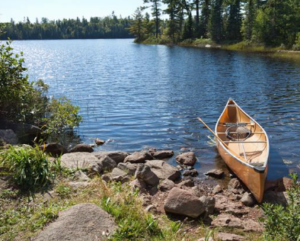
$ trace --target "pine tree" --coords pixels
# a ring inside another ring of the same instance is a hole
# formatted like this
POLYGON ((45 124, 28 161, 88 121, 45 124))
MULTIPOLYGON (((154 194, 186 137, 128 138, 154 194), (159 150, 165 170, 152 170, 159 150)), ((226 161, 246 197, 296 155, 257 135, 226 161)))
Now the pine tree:
POLYGON ((220 42, 222 39, 223 41, 223 25, 222 12, 222 8, 223 0, 213 0, 212 3, 212 8, 210 17, 209 22, 209 33, 210 37, 213 41, 220 42))
POLYGON ((171 38, 173 43, 176 43, 179 37, 181 29, 180 28, 180 20, 179 16, 180 10, 180 0, 163 0, 164 3, 167 4, 167 8, 164 12, 169 15, 168 26, 168 31, 167 33, 170 38, 171 38))
POLYGON ((204 0, 202 4, 202 8, 200 22, 200 34, 199 32, 200 37, 202 37, 207 38, 208 36, 209 28, 208 30, 210 15, 210 0, 204 0))
POLYGON ((155 24, 155 34, 156 38, 158 38, 160 31, 160 24, 161 20, 160 18, 161 14, 161 10, 160 8, 161 4, 161 0, 144 0, 144 3, 151 3, 152 5, 151 7, 152 13, 151 13, 154 18, 155 24))
POLYGON ((240 6, 240 0, 232 0, 230 4, 229 5, 230 9, 229 13, 229 17, 226 25, 226 39, 232 41, 239 41, 242 39, 241 36, 241 28, 242 20, 240 6))
POLYGON ((140 42, 144 40, 144 27, 143 23, 144 17, 142 13, 143 9, 144 8, 140 7, 138 8, 137 8, 133 16, 134 16, 134 21, 130 28, 130 32, 136 37, 136 42, 140 42))

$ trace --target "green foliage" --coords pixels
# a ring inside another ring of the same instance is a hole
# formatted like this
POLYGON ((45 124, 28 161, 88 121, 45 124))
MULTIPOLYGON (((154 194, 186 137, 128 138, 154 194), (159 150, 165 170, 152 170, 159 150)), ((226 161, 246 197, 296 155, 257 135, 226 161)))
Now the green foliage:
POLYGON ((67 185, 63 184, 60 184, 56 187, 55 192, 60 196, 58 197, 65 198, 69 197, 72 191, 71 187, 67 185))
POLYGON ((12 181, 22 189, 26 191, 40 189, 50 184, 54 180, 55 174, 51 169, 51 164, 48 160, 46 154, 37 147, 35 148, 29 148, 13 147, 11 146, 8 150, 1 152, 0 166, 8 169, 12 177, 12 181))
POLYGON ((264 237, 265 235, 265 240, 280 241, 284 240, 293 241, 300 241, 300 187, 297 181, 298 175, 294 174, 290 176, 292 176, 294 184, 292 188, 288 192, 288 203, 286 207, 280 205, 266 204, 263 205, 263 209, 265 213, 266 217, 264 220, 265 230, 264 237))
POLYGON ((82 118, 78 115, 79 107, 75 106, 72 105, 69 99, 68 99, 64 97, 58 99, 52 99, 52 100, 48 105, 47 112, 48 110, 48 117, 44 119, 45 124, 43 127, 43 133, 47 134, 49 135, 51 139, 56 141, 60 140, 63 135, 65 130, 67 129, 71 129, 76 126, 78 126, 82 118))
POLYGON ((37 39, 79 39, 92 38, 90 39, 99 38, 130 38, 133 36, 129 33, 128 28, 133 20, 129 17, 121 18, 123 17, 118 18, 113 12, 111 15, 103 18, 96 17, 92 17, 88 20, 85 18, 67 19, 51 21, 43 17, 40 23, 38 19, 34 22, 32 22, 27 18, 27 22, 22 22, 16 23, 12 20, 4 26, 4 30, 3 39, 7 39, 9 37, 14 40, 37 39))

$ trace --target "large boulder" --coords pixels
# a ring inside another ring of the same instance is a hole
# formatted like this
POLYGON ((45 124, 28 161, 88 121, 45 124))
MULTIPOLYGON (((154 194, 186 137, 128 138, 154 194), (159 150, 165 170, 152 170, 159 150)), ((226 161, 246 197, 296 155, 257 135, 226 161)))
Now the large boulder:
POLYGON ((194 166, 195 162, 196 164, 197 159, 194 152, 186 152, 188 153, 183 153, 177 156, 176 159, 177 162, 183 165, 190 166, 194 166))
POLYGON ((196 218, 205 212, 205 208, 204 204, 200 201, 198 197, 193 195, 191 192, 178 188, 174 187, 170 192, 164 204, 164 208, 166 212, 182 215, 187 216, 192 218, 196 218))
POLYGON ((100 159, 105 156, 107 156, 114 160, 117 164, 124 161, 125 159, 129 154, 127 152, 115 151, 111 151, 107 152, 94 152, 93 154, 99 159, 100 159))
POLYGON ((175 153, 171 150, 160 150, 158 151, 154 151, 151 153, 154 158, 155 159, 160 159, 158 160, 165 159, 172 157, 174 154, 175 153))
POLYGON ((219 232, 217 235, 218 240, 223 241, 242 241, 246 239, 242 236, 234 234, 226 233, 219 232))
POLYGON ((124 162, 137 163, 144 163, 148 160, 152 160, 153 158, 149 152, 145 151, 140 151, 142 152, 134 152, 134 153, 130 155, 125 158, 124 162))
POLYGON ((151 161, 147 161, 145 165, 149 166, 154 173, 156 174, 159 179, 169 179, 174 181, 175 180, 179 178, 180 178, 181 174, 179 170, 175 167, 163 161, 159 160, 153 160, 151 161))
POLYGON ((129 181, 129 177, 127 173, 120 169, 116 167, 116 168, 113 169, 110 175, 111 180, 114 181, 123 183, 129 181))
POLYGON ((14 132, 13 130, 9 129, 1 129, 0 132, 0 141, 1 139, 4 143, 14 145, 18 144, 18 140, 17 136, 14 132))
POLYGON ((255 203, 256 202, 252 194, 245 192, 241 199, 241 201, 245 206, 252 207, 255 203))
POLYGON ((215 201, 214 197, 202 196, 200 199, 200 200, 204 205, 205 207, 205 211, 207 215, 213 214, 214 212, 215 205, 215 201))
POLYGON ((77 241, 83 241, 81 240, 92 241, 107 240, 108 236, 110 236, 117 228, 117 226, 110 215, 106 212, 94 204, 87 203, 85 204, 79 204, 72 207, 60 213, 58 219, 46 227, 34 240, 37 241, 64 241, 68 240, 77 241))
POLYGON ((86 169, 91 172, 96 172, 100 173, 102 172, 102 168, 100 164, 98 158, 96 158, 93 154, 89 153, 83 153, 72 153, 64 154, 61 158, 61 165, 66 168, 73 170, 82 169, 86 169))
POLYGON ((67 153, 67 149, 61 145, 57 143, 47 143, 49 144, 41 145, 42 146, 38 147, 46 153, 52 156, 60 156, 66 153, 67 153))
POLYGON ((89 152, 89 153, 93 152, 93 148, 89 145, 85 144, 79 144, 75 146, 69 150, 70 153, 75 152, 89 152))
POLYGON ((158 185, 159 181, 159 179, 155 173, 151 170, 149 166, 141 164, 142 165, 139 165, 136 171, 135 176, 138 179, 143 181, 147 184, 154 186, 158 185))
POLYGON ((118 168, 126 172, 130 175, 134 175, 139 164, 127 163, 119 163, 118 166, 118 168))
POLYGON ((210 176, 216 178, 222 178, 224 175, 224 171, 223 171, 219 169, 214 169, 212 170, 211 170, 205 173, 205 175, 210 176))
POLYGON ((175 187, 175 183, 172 181, 168 179, 165 179, 164 181, 159 184, 159 190, 163 192, 168 191, 175 187))

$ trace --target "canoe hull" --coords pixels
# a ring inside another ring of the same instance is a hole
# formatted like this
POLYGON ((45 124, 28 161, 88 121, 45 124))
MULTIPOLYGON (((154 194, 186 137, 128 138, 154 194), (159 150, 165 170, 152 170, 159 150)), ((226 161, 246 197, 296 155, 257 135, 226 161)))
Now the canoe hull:
POLYGON ((266 179, 268 166, 265 168, 263 172, 258 171, 246 165, 239 161, 232 155, 229 154, 227 150, 225 150, 221 144, 217 141, 217 148, 222 158, 225 162, 227 165, 233 172, 248 188, 252 193, 258 202, 261 203, 263 199, 265 183, 266 179))

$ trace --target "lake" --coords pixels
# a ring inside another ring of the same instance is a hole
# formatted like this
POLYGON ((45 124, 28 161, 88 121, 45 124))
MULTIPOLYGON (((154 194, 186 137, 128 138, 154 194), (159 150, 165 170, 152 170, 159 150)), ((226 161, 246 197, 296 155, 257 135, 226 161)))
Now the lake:
MULTIPOLYGON (((83 121, 77 130, 83 143, 93 143, 94 137, 111 141, 95 150, 116 150, 133 151, 152 147, 160 149, 171 149, 178 153, 189 150, 195 151, 199 160, 195 167, 202 173, 215 167, 224 167, 224 163, 218 154, 212 139, 212 135, 200 124, 196 117, 200 116, 213 128, 229 97, 233 98, 244 110, 258 121, 268 133, 271 145, 268 179, 273 179, 287 175, 292 171, 300 172, 300 64, 279 60, 261 55, 220 50, 179 47, 140 45, 134 44, 132 39, 125 40, 65 40, 43 41, 15 41, 13 45, 17 51, 23 51, 31 82, 42 78, 50 86, 49 95, 59 97, 64 95, 71 99, 72 103, 79 106, 83 121)), ((174 158, 168 161, 176 166, 174 158)))

